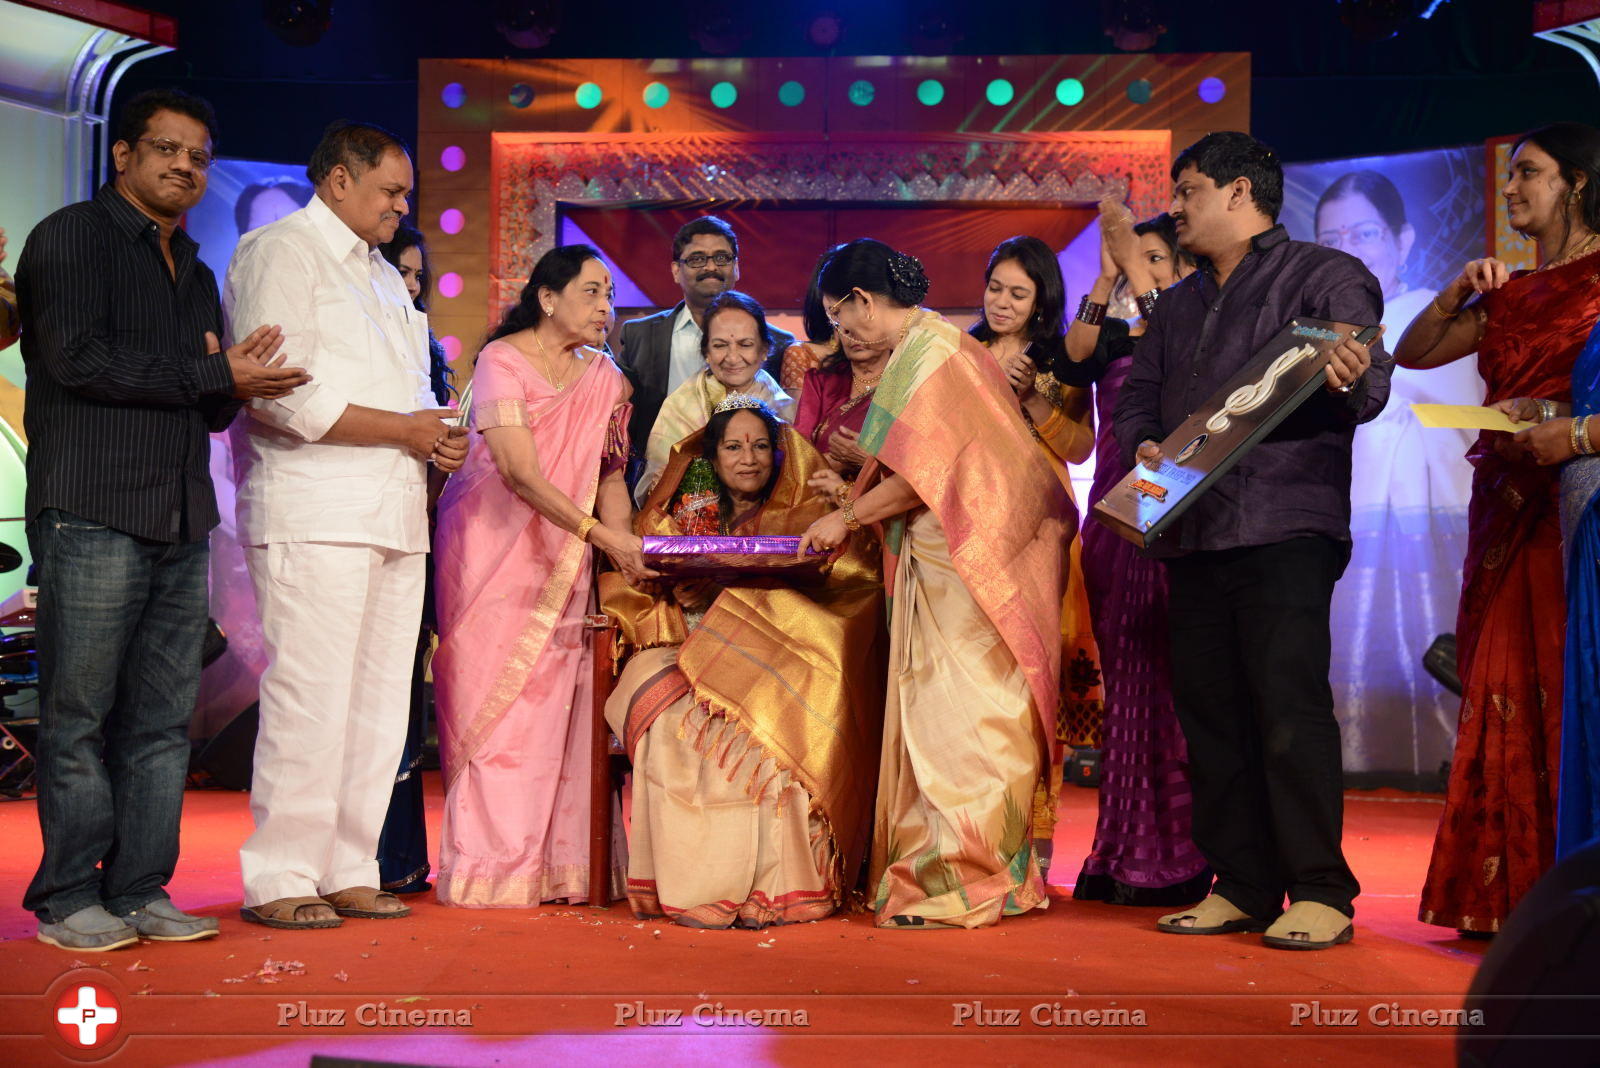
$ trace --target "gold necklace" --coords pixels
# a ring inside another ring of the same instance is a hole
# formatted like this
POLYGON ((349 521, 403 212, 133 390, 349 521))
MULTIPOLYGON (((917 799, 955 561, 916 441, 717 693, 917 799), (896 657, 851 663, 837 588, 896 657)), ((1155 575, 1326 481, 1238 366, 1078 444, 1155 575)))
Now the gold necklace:
POLYGON ((881 368, 877 373, 869 376, 853 377, 850 398, 855 399, 873 390, 881 378, 883 373, 881 368))
MULTIPOLYGON (((558 391, 564 390, 566 382, 564 373, 559 380, 554 373, 552 359, 539 336, 535 330, 534 339, 543 359, 545 374, 551 385, 558 391)), ((572 368, 569 360, 568 371, 572 368)))
POLYGON ((1600 236, 1600 234, 1590 233, 1583 243, 1571 252, 1539 267, 1538 271, 1542 271, 1558 267, 1579 258, 1584 255, 1600 236))

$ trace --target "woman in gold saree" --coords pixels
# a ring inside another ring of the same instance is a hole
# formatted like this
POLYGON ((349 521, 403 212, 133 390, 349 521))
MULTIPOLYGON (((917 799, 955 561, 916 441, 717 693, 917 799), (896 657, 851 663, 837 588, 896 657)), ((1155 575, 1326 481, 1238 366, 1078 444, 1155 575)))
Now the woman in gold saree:
MULTIPOLYGON (((792 586, 769 580, 677 583, 658 592, 626 587, 614 573, 602 576, 602 604, 618 623, 622 648, 634 650, 607 705, 607 717, 635 764, 627 891, 635 914, 702 928, 754 927, 819 919, 836 910, 857 879, 867 837, 883 700, 883 594, 878 557, 860 544, 829 561, 824 582, 792 586)), ((635 527, 643 535, 796 536, 830 507, 812 494, 807 482, 826 462, 755 396, 728 396, 705 426, 676 446, 635 527)))
POLYGON ((973 338, 919 304, 929 284, 918 260, 867 238, 835 248, 822 272, 821 285, 834 329, 845 348, 890 350, 858 441, 870 460, 852 485, 825 471, 813 483, 841 504, 809 527, 801 546, 830 549, 861 538, 864 526, 881 527, 890 605, 890 666, 870 877, 879 926, 907 929, 984 926, 1047 903, 1031 836, 1033 799, 1051 764, 1061 650, 1060 615, 1069 506, 1063 485, 1028 432, 998 361, 973 338))

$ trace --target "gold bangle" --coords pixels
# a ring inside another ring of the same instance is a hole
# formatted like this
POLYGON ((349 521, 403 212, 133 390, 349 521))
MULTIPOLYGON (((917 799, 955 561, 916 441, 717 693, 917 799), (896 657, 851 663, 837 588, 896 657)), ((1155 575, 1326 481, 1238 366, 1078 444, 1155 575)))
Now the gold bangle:
POLYGON ((577 531, 577 535, 580 541, 588 542, 589 536, 594 527, 599 524, 599 520, 592 516, 587 516, 580 524, 577 531))
POLYGON ((856 518, 854 512, 854 500, 846 499, 841 506, 841 512, 847 529, 854 531, 858 531, 862 529, 862 525, 856 518))
POLYGON ((844 502, 848 500, 855 484, 851 481, 844 481, 834 489, 834 496, 837 502, 842 506, 844 502))
POLYGON ((1430 307, 1442 318, 1448 320, 1452 320, 1459 316, 1462 310, 1460 307, 1455 312, 1447 312, 1439 302, 1439 296, 1436 294, 1430 302, 1430 307))

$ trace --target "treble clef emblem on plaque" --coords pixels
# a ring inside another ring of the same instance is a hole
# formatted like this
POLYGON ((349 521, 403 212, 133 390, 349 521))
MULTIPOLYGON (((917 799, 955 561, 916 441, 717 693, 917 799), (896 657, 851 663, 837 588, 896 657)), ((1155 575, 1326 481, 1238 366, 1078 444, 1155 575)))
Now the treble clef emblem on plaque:
POLYGON ((1205 422, 1205 428, 1212 433, 1221 433, 1229 427, 1233 417, 1247 413, 1262 405, 1272 394, 1279 379, 1299 362, 1316 354, 1317 349, 1308 343, 1279 355, 1269 366, 1259 381, 1243 386, 1229 394, 1223 406, 1205 422))

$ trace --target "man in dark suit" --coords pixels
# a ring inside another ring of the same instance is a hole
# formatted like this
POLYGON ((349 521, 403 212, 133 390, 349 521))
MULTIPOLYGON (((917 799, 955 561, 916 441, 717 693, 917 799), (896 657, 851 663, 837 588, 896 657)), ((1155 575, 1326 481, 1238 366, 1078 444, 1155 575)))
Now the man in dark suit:
MULTIPOLYGON (((710 300, 736 285, 739 275, 737 236, 731 226, 719 217, 707 215, 691 221, 680 228, 673 239, 671 271, 685 298, 671 309, 626 322, 621 326, 619 363, 633 387, 633 412, 629 429, 634 455, 642 458, 652 428, 665 398, 703 366, 700 344, 702 315, 710 300)), ((785 349, 795 341, 791 334, 773 327, 774 344, 763 369, 777 378, 785 349)))

